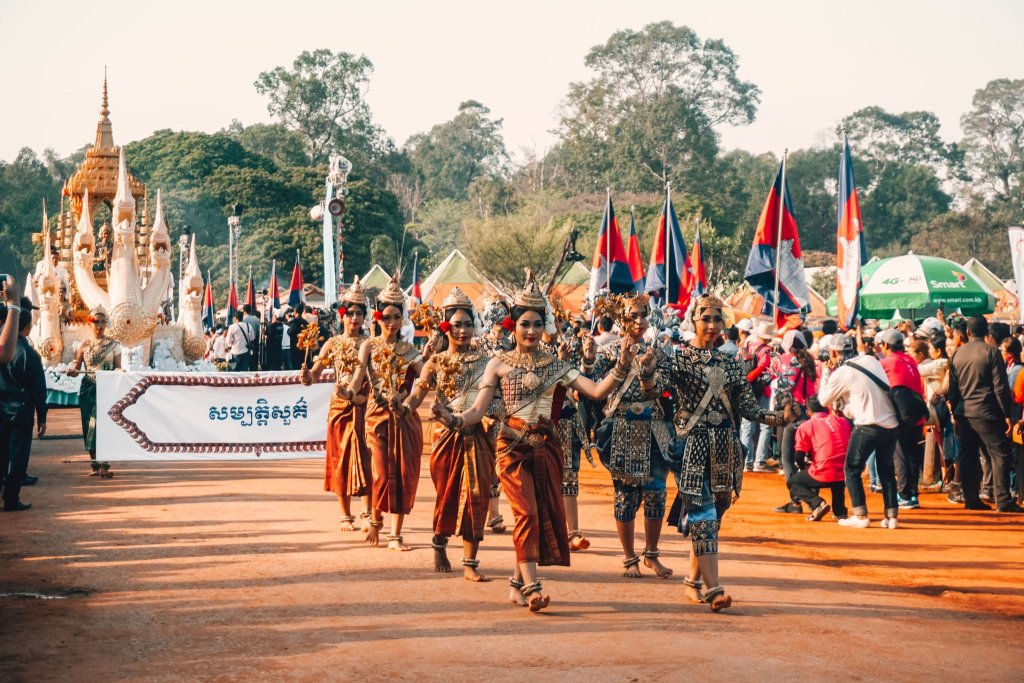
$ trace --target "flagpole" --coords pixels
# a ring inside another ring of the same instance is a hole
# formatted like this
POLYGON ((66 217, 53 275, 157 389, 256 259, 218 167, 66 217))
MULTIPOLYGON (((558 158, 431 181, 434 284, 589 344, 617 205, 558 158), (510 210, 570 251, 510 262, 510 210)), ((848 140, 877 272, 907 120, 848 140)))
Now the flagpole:
POLYGON ((779 309, 780 267, 781 261, 781 241, 786 194, 786 165, 788 154, 788 147, 784 152, 782 163, 780 197, 779 210, 777 226, 777 236, 775 242, 776 254, 774 276, 774 317, 773 324, 777 325, 779 309))
POLYGON ((664 216, 665 247, 664 268, 664 291, 662 305, 666 306, 670 303, 669 284, 670 278, 669 271, 670 273, 671 227, 670 223, 671 181, 665 181, 666 195, 665 205, 663 210, 664 216))
POLYGON ((608 218, 608 224, 606 227, 606 261, 605 265, 606 271, 606 288, 611 294, 610 279, 612 263, 611 244, 611 239, 610 234, 612 225, 611 222, 612 218, 610 208, 610 186, 605 189, 607 194, 606 207, 606 214, 608 218))

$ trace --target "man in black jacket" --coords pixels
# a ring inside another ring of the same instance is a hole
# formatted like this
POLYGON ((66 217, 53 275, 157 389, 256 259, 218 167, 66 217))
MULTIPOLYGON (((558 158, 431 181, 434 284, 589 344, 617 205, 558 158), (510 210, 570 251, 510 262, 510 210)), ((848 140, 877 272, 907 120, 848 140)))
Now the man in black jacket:
POLYGON ((950 361, 948 399, 960 440, 959 451, 961 479, 966 509, 979 510, 991 509, 979 499, 980 477, 980 451, 982 447, 991 464, 995 502, 999 512, 1024 512, 1013 500, 1009 492, 1010 438, 1012 423, 1012 402, 1005 364, 998 349, 986 343, 985 339, 989 332, 989 325, 985 317, 975 316, 968 321, 969 341, 955 351, 950 361))
MULTIPOLYGON (((31 505, 20 501, 20 492, 27 470, 31 447, 34 418, 38 423, 37 435, 45 435, 47 410, 45 376, 39 355, 31 346, 26 338, 32 326, 31 310, 36 309, 27 298, 23 297, 20 304, 20 312, 12 311, 10 315, 19 314, 19 335, 13 359, 8 363, 0 366, 0 470, 5 476, 3 491, 3 511, 19 511, 28 509, 31 505)), ((5 308, 1 314, 5 319, 8 312, 5 308)))

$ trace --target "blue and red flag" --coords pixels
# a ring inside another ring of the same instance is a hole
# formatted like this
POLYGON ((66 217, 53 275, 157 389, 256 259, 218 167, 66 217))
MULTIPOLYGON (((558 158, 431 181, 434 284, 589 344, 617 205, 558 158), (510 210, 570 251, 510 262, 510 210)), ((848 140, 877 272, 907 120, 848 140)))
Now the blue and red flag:
POLYGON ((276 259, 272 263, 272 268, 268 285, 268 296, 270 300, 271 309, 276 310, 281 308, 279 286, 278 279, 276 275, 276 259))
POLYGON ((778 282, 779 299, 777 308, 779 313, 798 313, 809 304, 809 291, 805 276, 796 221, 793 214, 791 197, 784 179, 784 162, 780 166, 773 186, 769 193, 759 218, 745 272, 744 278, 765 301, 764 314, 774 314, 776 278, 778 282), (776 259, 779 267, 776 273, 776 259))
POLYGON ((303 277, 300 267, 299 257, 297 252, 295 265, 294 266, 289 289, 288 303, 292 308, 296 308, 300 304, 304 304, 306 300, 305 295, 303 277))
POLYGON ((698 225, 693 244, 687 260, 687 288, 691 296, 704 294, 707 290, 707 280, 706 269, 703 257, 703 252, 699 226, 698 225))
POLYGON ((611 293, 627 293, 633 291, 634 284, 609 192, 598 236, 593 259, 588 297, 593 301, 601 289, 609 289, 611 293))
POLYGON ((212 291, 212 281, 208 273, 208 278, 205 285, 203 300, 203 304, 202 319, 205 330, 212 330, 215 326, 215 320, 214 299, 212 291))
POLYGON ((642 292, 644 287, 645 278, 642 257, 635 228, 635 217, 633 211, 630 211, 630 218, 627 249, 627 259, 633 283, 633 290, 637 292, 642 292))
POLYGON ((658 298, 662 305, 670 305, 676 307, 688 305, 688 293, 685 289, 686 281, 686 273, 687 249, 669 193, 667 191, 647 272, 645 290, 658 298))
POLYGON ((864 237, 858 198, 848 140, 844 140, 844 147, 840 162, 838 178, 837 235, 836 246, 837 250, 836 299, 838 311, 838 324, 844 329, 852 329, 856 324, 859 306, 859 293, 862 283, 861 268, 867 261, 867 249, 864 237))
POLYGON ((230 325, 234 322, 235 314, 238 310, 238 301, 236 289, 234 283, 231 281, 229 289, 226 316, 226 324, 230 325))
POLYGON ((256 309, 256 301, 255 288, 252 273, 252 268, 250 267, 245 304, 249 307, 250 314, 255 315, 256 309))
POLYGON ((412 278, 412 283, 410 291, 411 293, 411 298, 415 299, 415 305, 422 303, 421 285, 418 273, 418 251, 414 253, 414 260, 412 278))

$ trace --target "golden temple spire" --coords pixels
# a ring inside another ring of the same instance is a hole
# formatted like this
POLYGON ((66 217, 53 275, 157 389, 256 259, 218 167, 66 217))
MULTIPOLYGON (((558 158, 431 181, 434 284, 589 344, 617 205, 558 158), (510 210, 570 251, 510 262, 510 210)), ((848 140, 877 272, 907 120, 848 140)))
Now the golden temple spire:
POLYGON ((94 147, 95 150, 106 149, 114 149, 114 144, 112 132, 112 125, 109 118, 108 95, 106 68, 104 70, 103 94, 102 96, 101 117, 97 125, 96 137, 94 147))

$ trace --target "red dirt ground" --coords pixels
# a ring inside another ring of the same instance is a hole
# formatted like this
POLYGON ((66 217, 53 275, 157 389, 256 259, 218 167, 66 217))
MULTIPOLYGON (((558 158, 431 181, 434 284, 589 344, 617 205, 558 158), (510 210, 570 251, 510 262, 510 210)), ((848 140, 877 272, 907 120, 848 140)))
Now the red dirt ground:
MULTIPOLYGON (((769 511, 787 498, 780 476, 747 475, 743 496, 726 517, 722 540, 722 575, 736 606, 720 616, 684 601, 680 579, 689 546, 670 528, 663 537, 664 562, 678 572, 670 581, 621 579, 621 552, 614 534, 607 473, 584 465, 580 513, 593 547, 573 557, 573 567, 542 570, 552 607, 537 616, 504 603, 513 556, 509 534, 487 536, 481 552, 482 570, 501 580, 479 585, 432 572, 429 532, 433 491, 426 471, 404 536, 416 548, 408 554, 364 547, 361 534, 336 531, 337 507, 332 495, 321 492, 322 462, 121 463, 112 480, 90 479, 80 437, 36 441, 30 469, 42 481, 22 492, 32 511, 0 515, 0 610, 0 681, 335 680, 339 679, 577 681, 834 679, 1020 681, 1024 607, 1024 518, 957 510, 938 495, 922 495, 923 508, 901 515, 901 529, 852 530, 769 511), (57 595, 63 599, 33 599, 8 595, 22 591, 57 595)), ((69 435, 80 432, 77 410, 53 410, 49 433, 69 435)), ((881 500, 872 495, 868 506, 878 514, 881 500)))

